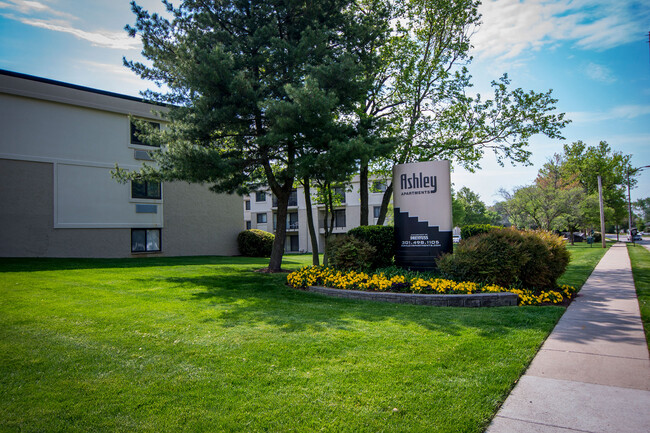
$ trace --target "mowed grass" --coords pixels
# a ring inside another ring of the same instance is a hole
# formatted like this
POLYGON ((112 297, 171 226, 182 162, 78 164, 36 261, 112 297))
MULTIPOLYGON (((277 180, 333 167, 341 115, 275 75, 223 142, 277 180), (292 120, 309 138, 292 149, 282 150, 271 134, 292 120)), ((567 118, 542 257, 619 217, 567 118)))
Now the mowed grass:
POLYGON ((577 288, 582 287, 593 270, 603 256, 612 244, 608 242, 604 250, 600 244, 596 244, 590 245, 585 242, 581 243, 577 243, 573 246, 567 244, 567 248, 571 254, 571 260, 566 272, 562 275, 558 281, 559 285, 567 284, 577 288))
MULTIPOLYGON (((213 257, 106 260, 38 259, 0 259, 0 431, 91 432, 95 431, 152 432, 482 432, 563 312, 561 307, 515 307, 484 309, 436 308, 334 299, 287 288, 284 274, 271 275, 253 272, 267 264, 262 259, 213 257)), ((286 256, 284 267, 293 270, 310 263, 311 256, 286 256)), ((574 280, 589 267, 577 259, 581 270, 571 274, 574 280)), ((576 257, 586 256, 585 249, 573 250, 576 257)))
POLYGON ((632 245, 628 244, 628 252, 631 260, 632 268, 636 290, 640 309, 641 317, 645 331, 646 339, 650 350, 650 253, 645 247, 638 245, 632 245))

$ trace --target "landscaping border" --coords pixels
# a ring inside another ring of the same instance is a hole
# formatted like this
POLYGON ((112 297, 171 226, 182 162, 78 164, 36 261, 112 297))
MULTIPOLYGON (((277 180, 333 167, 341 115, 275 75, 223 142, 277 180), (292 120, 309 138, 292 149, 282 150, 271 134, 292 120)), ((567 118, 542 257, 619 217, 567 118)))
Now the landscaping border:
POLYGON ((484 307, 517 306, 518 295, 510 292, 463 294, 419 294, 405 293, 375 292, 338 289, 320 286, 308 286, 307 291, 340 298, 409 304, 434 306, 443 307, 484 307))

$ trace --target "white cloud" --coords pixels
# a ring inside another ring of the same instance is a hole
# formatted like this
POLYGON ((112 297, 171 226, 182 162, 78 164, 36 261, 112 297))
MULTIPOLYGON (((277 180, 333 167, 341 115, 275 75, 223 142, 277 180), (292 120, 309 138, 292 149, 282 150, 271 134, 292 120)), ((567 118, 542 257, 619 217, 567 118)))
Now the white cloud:
POLYGON ((117 49, 137 49, 140 45, 140 41, 129 36, 122 32, 93 31, 93 32, 86 31, 67 25, 63 25, 54 22, 43 20, 21 18, 18 20, 25 24, 60 32, 72 34, 78 38, 89 41, 95 46, 117 49))
POLYGON ((77 38, 91 42, 93 46, 105 47, 106 48, 128 50, 140 48, 140 41, 130 37, 123 31, 116 32, 95 29, 91 30, 85 30, 71 24, 71 21, 79 20, 77 17, 69 13, 57 10, 43 3, 37 1, 21 0, 9 0, 7 1, 0 1, 0 9, 8 9, 14 13, 8 13, 0 14, 6 18, 18 21, 31 26, 47 29, 53 31, 71 34, 77 38))
POLYGON ((592 80, 608 84, 614 83, 617 79, 610 69, 605 66, 590 62, 586 67, 585 70, 586 75, 592 80))
POLYGON ((8 0, 9 3, 0 0, 0 8, 9 9, 23 14, 44 13, 53 15, 69 19, 78 19, 74 15, 61 11, 55 9, 47 5, 37 1, 17 0, 8 0))
POLYGON ((553 48, 558 42, 571 41, 579 48, 601 50, 618 46, 645 37, 650 16, 650 9, 639 0, 568 0, 485 0, 479 9, 483 16, 482 24, 472 40, 475 47, 474 54, 478 57, 495 57, 503 59, 510 59, 528 51, 536 51, 542 48, 553 48))
POLYGON ((628 120, 643 116, 650 115, 650 105, 620 105, 622 106, 617 106, 605 112, 571 112, 567 113, 567 117, 577 123, 596 122, 600 122, 614 120, 628 120))

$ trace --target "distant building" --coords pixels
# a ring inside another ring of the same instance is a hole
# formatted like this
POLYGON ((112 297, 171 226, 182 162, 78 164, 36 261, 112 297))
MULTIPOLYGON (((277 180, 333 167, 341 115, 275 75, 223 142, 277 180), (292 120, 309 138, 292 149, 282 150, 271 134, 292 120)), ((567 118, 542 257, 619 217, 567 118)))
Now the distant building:
MULTIPOLYGON (((285 252, 312 252, 312 247, 308 227, 306 206, 303 187, 299 187, 292 192, 289 201, 288 212, 286 224, 287 234, 285 245, 285 252)), ((247 229, 260 229, 268 232, 275 233, 277 225, 277 201, 268 188, 249 195, 244 196, 244 220, 247 229)), ((337 192, 344 197, 343 203, 335 208, 333 235, 345 234, 351 229, 359 226, 360 214, 359 180, 357 175, 349 184, 339 187, 337 192)), ((379 214, 381 203, 386 186, 386 182, 382 180, 370 180, 371 188, 369 194, 369 224, 376 224, 379 214)), ((324 205, 317 205, 312 198, 312 213, 316 230, 318 234, 318 251, 323 252, 325 227, 325 219, 324 205)), ((387 223, 392 224, 392 220, 387 219, 387 223)))
POLYGON ((237 255, 236 235, 243 227, 240 196, 216 195, 205 186, 178 182, 159 184, 155 182, 135 182, 120 184, 111 177, 110 171, 118 164, 124 168, 137 169, 142 163, 150 160, 150 153, 157 149, 139 142, 129 115, 161 125, 161 121, 151 110, 165 111, 165 107, 148 104, 137 98, 7 71, 0 70, 0 256, 59 257, 128 257, 152 254, 170 256, 193 255, 237 255))

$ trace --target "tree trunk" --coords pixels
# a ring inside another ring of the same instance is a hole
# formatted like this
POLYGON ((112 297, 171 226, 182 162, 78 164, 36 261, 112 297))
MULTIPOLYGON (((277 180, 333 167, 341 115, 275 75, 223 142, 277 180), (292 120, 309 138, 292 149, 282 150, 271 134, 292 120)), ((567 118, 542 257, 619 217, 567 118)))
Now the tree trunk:
POLYGON ((367 161, 362 161, 361 166, 359 178, 360 208, 360 226, 365 226, 369 224, 369 209, 368 199, 369 201, 368 176, 369 170, 367 161))
POLYGON ((277 272, 281 271, 281 267, 284 250, 286 234, 286 222, 288 202, 291 188, 286 192, 284 186, 280 191, 274 191, 277 198, 277 222, 275 234, 268 270, 271 272, 277 272))
POLYGON ((384 225, 391 197, 393 190, 393 186, 392 181, 387 187, 384 193, 382 200, 379 218, 378 217, 377 225, 384 225))
POLYGON ((319 266, 319 253, 317 237, 314 224, 312 209, 311 197, 310 188, 310 181, 308 177, 303 178, 303 184, 306 207, 308 227, 312 248, 312 262, 314 266, 319 266))

